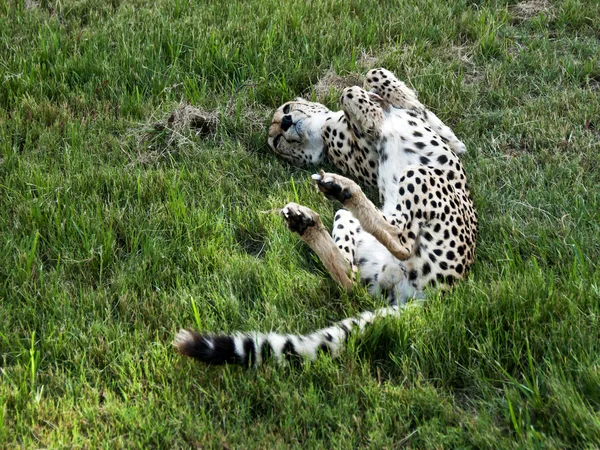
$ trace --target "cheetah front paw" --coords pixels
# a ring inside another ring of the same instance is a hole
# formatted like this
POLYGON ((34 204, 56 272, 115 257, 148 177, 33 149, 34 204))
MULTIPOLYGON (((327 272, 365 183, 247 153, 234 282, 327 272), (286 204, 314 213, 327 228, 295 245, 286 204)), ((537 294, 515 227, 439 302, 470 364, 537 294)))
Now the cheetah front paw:
POLYGON ((319 214, 304 206, 291 202, 281 209, 280 214, 285 221, 288 228, 292 231, 298 233, 301 237, 310 227, 320 226, 321 222, 319 214))
POLYGON ((337 200, 344 205, 360 191, 360 187, 353 181, 347 178, 342 176, 321 171, 319 174, 313 174, 312 178, 315 182, 319 191, 323 193, 325 197, 331 200, 337 200))

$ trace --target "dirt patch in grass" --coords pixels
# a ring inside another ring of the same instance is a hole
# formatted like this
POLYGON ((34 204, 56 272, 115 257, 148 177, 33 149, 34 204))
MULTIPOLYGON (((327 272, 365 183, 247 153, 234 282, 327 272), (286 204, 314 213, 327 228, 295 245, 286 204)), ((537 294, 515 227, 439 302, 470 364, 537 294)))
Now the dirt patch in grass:
POLYGON ((313 87, 316 96, 318 101, 322 101, 333 94, 340 95, 344 88, 357 85, 358 86, 363 86, 363 80, 361 75, 354 73, 350 73, 346 75, 339 75, 334 71, 330 69, 323 75, 313 87))
POLYGON ((215 136, 220 122, 220 114, 216 111, 209 111, 181 102, 178 106, 159 120, 153 117, 146 123, 132 129, 125 137, 133 151, 130 155, 131 165, 145 165, 154 163, 168 154, 179 151, 182 147, 191 143, 195 137, 210 138, 215 136))
POLYGON ((357 61, 357 65, 365 68, 368 70, 379 67, 381 58, 363 50, 361 53, 361 55, 357 61))
POLYGON ((171 144, 190 131, 201 137, 207 137, 215 134, 219 123, 219 114, 216 112, 211 112, 186 104, 180 104, 176 109, 172 111, 168 118, 153 124, 154 128, 158 131, 169 130, 171 133, 167 144, 171 144))
POLYGON ((515 4, 511 9, 514 18, 518 20, 527 20, 533 17, 537 16, 542 13, 548 13, 551 8, 551 3, 547 0, 528 0, 530 1, 525 1, 515 4))
POLYGON ((172 110, 166 113, 158 121, 154 115, 145 123, 133 128, 125 135, 124 146, 131 150, 127 152, 131 160, 130 165, 146 165, 155 163, 167 156, 182 152, 190 151, 198 145, 198 140, 219 140, 228 135, 249 143, 258 136, 266 135, 266 123, 273 112, 250 101, 248 97, 235 94, 223 109, 208 110, 185 103, 181 103, 172 110))

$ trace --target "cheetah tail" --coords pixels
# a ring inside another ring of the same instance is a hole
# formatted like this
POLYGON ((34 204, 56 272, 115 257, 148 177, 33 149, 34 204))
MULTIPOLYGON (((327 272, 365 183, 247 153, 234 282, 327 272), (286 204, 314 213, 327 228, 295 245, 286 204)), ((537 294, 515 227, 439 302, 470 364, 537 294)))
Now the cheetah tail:
POLYGON ((227 335, 201 334, 192 330, 180 330, 173 341, 173 345, 178 353, 191 357, 209 364, 238 364, 250 366, 258 366, 272 356, 278 363, 299 358, 315 359, 319 352, 329 353, 333 357, 338 357, 343 350, 350 333, 362 333, 368 325, 378 318, 388 316, 395 316, 399 315, 404 306, 392 306, 372 311, 367 311, 354 318, 349 318, 328 327, 303 336, 297 335, 252 332, 227 335))

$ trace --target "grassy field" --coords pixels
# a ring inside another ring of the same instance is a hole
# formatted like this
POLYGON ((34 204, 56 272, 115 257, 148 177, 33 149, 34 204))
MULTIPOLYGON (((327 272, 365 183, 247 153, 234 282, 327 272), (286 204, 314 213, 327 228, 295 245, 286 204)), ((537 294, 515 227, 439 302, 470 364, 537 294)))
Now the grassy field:
POLYGON ((38 1, 0 0, 0 448, 399 448, 581 448, 600 447, 600 19, 600 3, 594 0, 534 1, 285 1, 82 0, 38 1), (454 129, 470 150, 464 159, 481 224, 476 263, 466 283, 395 320, 383 322, 334 362, 325 357, 299 368, 206 367, 175 355, 170 343, 178 328, 193 326, 212 331, 253 329, 306 332, 382 303, 359 288, 348 294, 340 291, 311 252, 271 211, 293 200, 319 211, 330 226, 335 206, 316 193, 309 181, 311 171, 293 168, 270 153, 266 145, 266 126, 275 107, 299 94, 337 108, 337 88, 377 66, 387 67, 419 92, 421 100, 454 129), (220 118, 214 134, 198 136, 184 128, 159 130, 151 124, 167 118, 179 104, 190 104, 220 118))

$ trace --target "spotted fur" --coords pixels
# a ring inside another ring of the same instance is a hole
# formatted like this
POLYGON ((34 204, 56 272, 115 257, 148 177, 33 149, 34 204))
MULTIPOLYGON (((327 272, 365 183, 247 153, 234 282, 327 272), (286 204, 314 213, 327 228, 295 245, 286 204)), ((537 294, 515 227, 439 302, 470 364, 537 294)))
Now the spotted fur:
POLYGON ((297 233, 318 255, 334 279, 347 290, 356 279, 367 285, 371 293, 385 298, 390 306, 371 312, 367 312, 305 336, 270 333, 242 333, 231 335, 202 334, 182 329, 173 343, 180 353, 211 363, 259 364, 270 354, 279 362, 298 356, 314 358, 321 350, 335 356, 340 353, 349 334, 354 330, 361 331, 377 317, 399 314, 408 299, 423 299, 428 289, 444 289, 465 277, 474 261, 477 229, 477 216, 467 187, 465 171, 457 155, 466 151, 465 146, 441 120, 419 102, 415 93, 386 69, 373 69, 365 77, 368 91, 356 86, 345 89, 341 96, 342 111, 334 112, 321 105, 298 98, 281 106, 275 113, 268 134, 268 143, 275 152, 291 162, 302 166, 320 163, 327 159, 349 178, 336 174, 320 172, 312 177, 318 189, 328 198, 344 205, 336 214, 331 235, 325 229, 317 212, 291 202, 282 209, 281 214, 290 230, 297 233), (360 185, 378 186, 381 206, 377 208, 362 192, 360 185))

